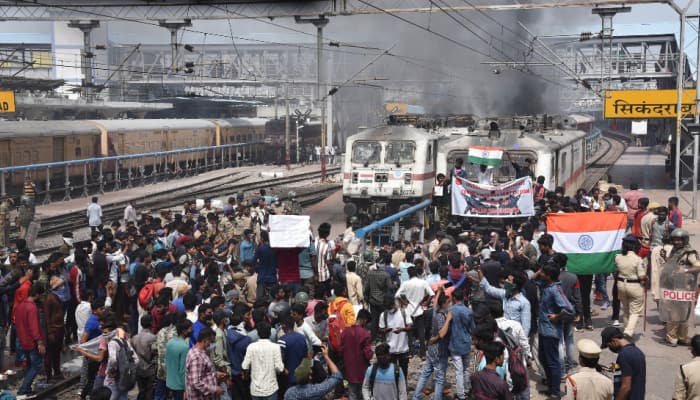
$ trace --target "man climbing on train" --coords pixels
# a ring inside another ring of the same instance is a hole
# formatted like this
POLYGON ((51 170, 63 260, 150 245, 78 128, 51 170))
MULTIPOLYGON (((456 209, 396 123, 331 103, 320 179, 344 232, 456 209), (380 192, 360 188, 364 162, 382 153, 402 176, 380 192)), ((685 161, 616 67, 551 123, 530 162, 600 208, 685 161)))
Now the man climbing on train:
POLYGON ((515 178, 517 179, 530 176, 534 182, 535 176, 530 168, 532 161, 530 158, 525 158, 523 162, 522 166, 519 164, 513 161, 511 154, 509 152, 505 152, 508 159, 515 171, 515 178))

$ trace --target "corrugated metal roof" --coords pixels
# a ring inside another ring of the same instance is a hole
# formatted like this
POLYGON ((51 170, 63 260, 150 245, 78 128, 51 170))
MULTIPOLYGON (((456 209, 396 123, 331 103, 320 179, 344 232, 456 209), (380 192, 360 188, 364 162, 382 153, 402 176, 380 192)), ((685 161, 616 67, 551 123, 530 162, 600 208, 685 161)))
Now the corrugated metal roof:
POLYGON ((216 120, 219 121, 224 121, 228 126, 235 127, 264 127, 270 119, 262 118, 234 118, 230 119, 216 120))
POLYGON ((110 133, 114 133, 118 131, 157 130, 169 130, 192 129, 207 129, 205 128, 215 129, 215 124, 209 120, 199 119, 135 119, 133 120, 95 120, 94 122, 104 126, 110 133))
POLYGON ((100 131, 95 124, 89 121, 84 121, 4 121, 0 122, 0 139, 20 137, 55 136, 67 136, 75 134, 88 134, 99 135, 100 131))
POLYGON ((18 44, 22 43, 31 44, 52 44, 52 37, 51 33, 37 33, 15 32, 0 32, 0 43, 14 43, 18 44))
POLYGON ((348 140, 426 140, 432 138, 438 138, 438 135, 431 135, 423 129, 420 129, 408 126, 380 126, 382 127, 371 128, 358 133, 349 137, 348 140))

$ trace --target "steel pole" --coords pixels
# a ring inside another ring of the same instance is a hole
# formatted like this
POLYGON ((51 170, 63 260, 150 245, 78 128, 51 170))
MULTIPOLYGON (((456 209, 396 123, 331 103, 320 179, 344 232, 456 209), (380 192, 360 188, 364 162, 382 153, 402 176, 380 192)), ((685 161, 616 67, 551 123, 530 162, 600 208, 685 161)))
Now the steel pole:
MULTIPOLYGON (((697 217, 697 200, 698 178, 698 158, 700 151, 700 135, 699 137, 696 131, 693 137, 693 185, 691 217, 694 221, 697 217)), ((700 79, 700 70, 698 70, 698 66, 700 66, 700 29, 698 32, 696 62, 696 92, 694 116, 695 129, 697 129, 698 124, 700 124, 700 115, 699 111, 700 107, 700 91, 698 87, 698 79, 700 79)), ((699 4, 699 10, 700 8, 700 2, 699 4)))
POLYGON ((286 107, 285 114, 285 158, 287 170, 291 170, 290 163, 290 120, 289 97, 289 85, 285 85, 285 109, 286 107))
POLYGON ((326 103, 321 97, 321 93, 325 93, 325 85, 323 92, 321 89, 324 81, 323 76, 323 26, 326 24, 317 24, 317 89, 316 98, 317 102, 320 102, 321 110, 321 147, 320 151, 321 165, 321 181, 325 183, 326 177, 326 171, 325 148, 326 140, 325 123, 326 103))
POLYGON ((299 139, 299 134, 300 122, 298 117, 296 120, 296 162, 297 164, 301 164, 300 158, 299 139))
POLYGON ((676 113, 677 111, 676 124, 675 163, 675 196, 680 198, 680 169, 681 145, 682 123, 682 116, 681 112, 682 104, 682 97, 685 62, 684 50, 685 40, 685 34, 686 14, 684 9, 680 16, 679 51, 677 73, 677 104, 676 113))

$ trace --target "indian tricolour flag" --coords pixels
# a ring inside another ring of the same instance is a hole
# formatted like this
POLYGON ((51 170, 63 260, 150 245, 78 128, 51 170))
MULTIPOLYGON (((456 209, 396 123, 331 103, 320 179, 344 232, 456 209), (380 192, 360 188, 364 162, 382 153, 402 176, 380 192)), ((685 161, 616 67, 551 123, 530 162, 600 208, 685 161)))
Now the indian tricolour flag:
POLYGON ((554 239, 553 249, 557 252, 566 254, 568 258, 567 268, 570 272, 578 274, 586 274, 609 273, 615 270, 614 258, 620 251, 627 224, 627 214, 623 212, 585 212, 581 213, 568 213, 548 214, 546 224, 548 233, 552 235, 554 239))
POLYGON ((501 160, 503 153, 503 148, 496 148, 477 146, 472 146, 468 148, 468 159, 471 163, 490 166, 496 167, 500 166, 501 160))

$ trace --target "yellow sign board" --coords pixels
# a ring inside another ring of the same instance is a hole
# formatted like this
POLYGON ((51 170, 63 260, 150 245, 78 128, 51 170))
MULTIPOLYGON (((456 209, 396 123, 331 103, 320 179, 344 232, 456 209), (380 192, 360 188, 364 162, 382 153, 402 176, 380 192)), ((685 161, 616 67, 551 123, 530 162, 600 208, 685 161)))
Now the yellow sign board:
POLYGON ((15 96, 13 91, 0 91, 0 113, 15 113, 15 96))
POLYGON ((408 108, 406 103, 386 103, 385 105, 385 109, 388 114, 395 115, 406 115, 407 113, 407 108, 408 108))
MULTIPOLYGON (((604 110, 604 118, 612 119, 617 118, 645 119, 654 118, 677 118, 677 90, 616 90, 614 91, 606 91, 604 110)), ((695 89, 683 90, 682 97, 681 115, 687 115, 695 113, 695 99, 696 93, 695 89)))

